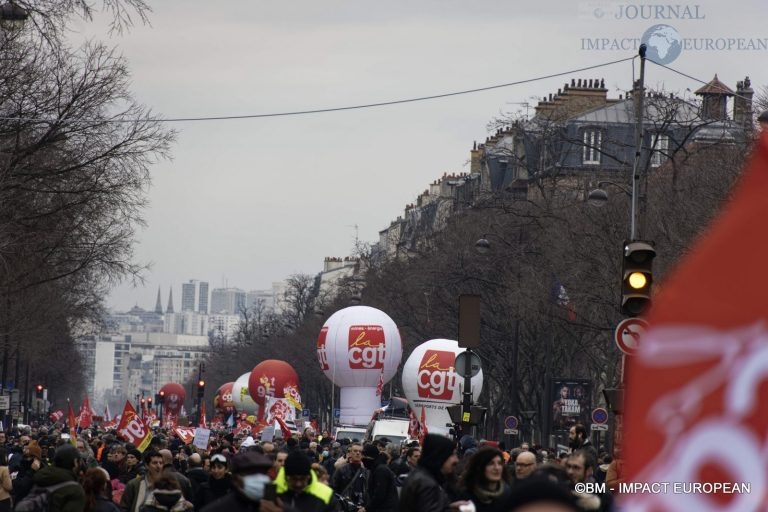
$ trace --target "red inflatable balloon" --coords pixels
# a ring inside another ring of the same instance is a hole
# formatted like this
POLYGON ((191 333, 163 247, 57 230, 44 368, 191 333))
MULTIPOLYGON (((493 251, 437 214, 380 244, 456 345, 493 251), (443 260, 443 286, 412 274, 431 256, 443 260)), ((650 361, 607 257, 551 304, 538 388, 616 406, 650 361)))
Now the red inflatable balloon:
POLYGON ((265 360, 254 367, 250 375, 248 385, 248 390, 250 395, 259 407, 259 419, 264 420, 263 416, 265 408, 265 400, 267 396, 278 398, 285 398, 284 389, 287 386, 293 386, 298 392, 299 388, 299 380, 296 371, 286 362, 279 360, 265 360))
POLYGON ((213 400, 215 412, 219 414, 228 414, 236 411, 235 402, 234 404, 232 389, 235 382, 228 382, 219 387, 213 400))
POLYGON ((181 384, 175 383, 167 383, 161 387, 160 392, 164 392, 164 397, 163 408, 164 414, 167 412, 175 415, 179 413, 186 397, 186 393, 184 388, 181 384))

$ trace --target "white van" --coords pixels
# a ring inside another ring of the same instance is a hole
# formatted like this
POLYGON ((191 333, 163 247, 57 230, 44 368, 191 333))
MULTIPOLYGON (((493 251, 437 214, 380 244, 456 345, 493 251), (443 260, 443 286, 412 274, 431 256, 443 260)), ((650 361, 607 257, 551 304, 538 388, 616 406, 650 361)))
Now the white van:
POLYGON ((396 418, 385 418, 383 419, 377 419, 372 422, 369 428, 369 432, 366 439, 370 442, 383 438, 387 438, 392 443, 398 446, 407 440, 410 423, 408 419, 396 418))
POLYGON ((334 435, 334 439, 339 442, 343 439, 356 440, 361 442, 365 439, 366 435, 366 428, 359 426, 337 426, 334 435))

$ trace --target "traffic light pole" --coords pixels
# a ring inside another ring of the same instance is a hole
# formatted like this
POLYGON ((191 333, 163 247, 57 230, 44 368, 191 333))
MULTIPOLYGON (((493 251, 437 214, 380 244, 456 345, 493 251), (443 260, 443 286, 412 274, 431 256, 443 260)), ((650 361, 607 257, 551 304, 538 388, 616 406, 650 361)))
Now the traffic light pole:
POLYGON ((633 167, 631 197, 630 241, 636 240, 637 234, 637 220, 639 185, 639 176, 638 172, 642 151, 643 125, 644 117, 644 79, 646 55, 646 45, 642 44, 639 49, 640 63, 640 76, 638 82, 638 86, 635 93, 638 97, 635 102, 636 109, 635 114, 635 157, 633 167))

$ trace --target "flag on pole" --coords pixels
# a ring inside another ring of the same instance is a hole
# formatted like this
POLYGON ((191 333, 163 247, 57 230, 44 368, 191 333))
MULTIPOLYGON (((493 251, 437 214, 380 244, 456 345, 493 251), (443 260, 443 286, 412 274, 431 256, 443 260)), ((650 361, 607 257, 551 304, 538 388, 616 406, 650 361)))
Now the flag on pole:
POLYGON ((289 428, 281 416, 277 416, 274 418, 277 422, 281 430, 284 439, 288 439, 292 437, 292 434, 289 428))
POLYGON ((383 392, 384 384, 384 369, 382 365, 382 368, 378 378, 376 390, 376 396, 381 396, 383 392))
POLYGON ((419 442, 423 445, 425 437, 428 433, 426 422, 425 408, 422 405, 421 410, 421 415, 419 425, 419 442))
POLYGON ((558 306, 565 309, 567 317, 570 322, 575 322, 577 318, 574 305, 569 296, 565 287, 556 275, 553 276, 552 293, 552 301, 558 306))
POLYGON ((88 397, 86 396, 81 406, 77 420, 77 423, 80 429, 85 429, 90 427, 92 423, 93 412, 90 407, 88 397))
POLYGON ((203 428, 208 428, 207 426, 206 413, 206 405, 204 401, 201 401, 200 410, 199 426, 203 428))
POLYGON ((70 437, 70 441, 72 445, 76 447, 77 442, 76 419, 72 405, 70 400, 67 398, 68 412, 68 420, 70 437))
POLYGON ((104 421, 108 423, 109 422, 112 420, 110 411, 108 402, 105 406, 104 413, 104 421))
POLYGON ((152 438, 151 431, 137 413, 130 401, 126 401, 119 425, 117 430, 125 440, 132 444, 142 453, 149 444, 152 438))
POLYGON ((733 190, 730 201, 665 282, 655 299, 648 319, 650 327, 639 340, 637 355, 628 360, 625 406, 626 441, 623 445, 627 481, 636 484, 661 482, 671 484, 668 493, 626 495, 622 510, 665 512, 686 510, 751 512, 768 510, 768 468, 765 456, 768 451, 768 401, 764 398, 768 379, 768 310, 763 292, 768 288, 768 274, 764 271, 768 240, 765 227, 768 211, 768 134, 763 133, 737 186, 733 190))

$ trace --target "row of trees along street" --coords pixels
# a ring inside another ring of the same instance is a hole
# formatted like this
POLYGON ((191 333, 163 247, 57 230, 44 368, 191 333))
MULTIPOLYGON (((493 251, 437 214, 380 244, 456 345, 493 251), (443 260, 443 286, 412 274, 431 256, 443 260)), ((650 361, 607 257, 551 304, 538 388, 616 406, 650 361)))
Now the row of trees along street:
MULTIPOLYGON (((91 2, 83 0, 17 0, 14 5, 28 16, 22 26, 0 28, 0 332, 3 385, 29 392, 31 383, 43 382, 60 404, 65 396, 83 396, 86 378, 73 342, 78 333, 89 332, 101 321, 108 288, 125 279, 141 279, 145 267, 132 258, 137 226, 141 226, 150 178, 149 169, 156 160, 167 157, 175 134, 153 119, 153 113, 130 97, 128 66, 117 50, 93 41, 74 48, 66 39, 69 22, 77 18, 90 21, 95 12, 91 2)), ((133 20, 145 22, 149 7, 141 0, 107 0, 102 4, 116 32, 129 28, 133 20)))
MULTIPOLYGON (((373 247, 357 247, 365 283, 347 282, 338 295, 297 301, 296 295, 312 294, 308 276, 296 276, 286 292, 292 303, 310 306, 281 318, 254 311, 247 315, 234 342, 223 340, 231 350, 214 350, 211 362, 220 378, 211 389, 250 370, 259 360, 280 357, 299 369, 303 401, 328 424, 331 386, 315 361, 315 344, 321 325, 330 314, 347 305, 352 297, 360 294, 363 304, 381 309, 391 316, 403 334, 404 360, 418 344, 433 338, 455 339, 458 331, 458 296, 464 292, 482 295, 482 344, 478 350, 486 380, 480 402, 490 408, 485 436, 499 436, 504 416, 520 411, 536 411, 535 429, 542 433, 551 401, 546 395, 549 378, 584 378, 593 380, 593 405, 598 406, 601 389, 616 387, 620 379, 620 354, 613 341, 613 332, 620 319, 619 304, 622 243, 628 236, 630 195, 613 188, 606 206, 597 209, 586 200, 589 189, 605 175, 569 172, 553 163, 568 144, 582 145, 583 140, 569 139, 559 122, 524 123, 519 119, 492 120, 491 126, 516 126, 518 136, 532 138, 541 150, 533 165, 526 165, 527 193, 494 191, 474 197, 469 204, 456 203, 442 230, 417 233, 409 240, 401 240, 397 258, 381 259, 373 247), (483 236, 492 244, 487 254, 478 253, 474 243, 483 236)), ((663 278, 717 211, 740 172, 752 136, 748 130, 740 140, 695 140, 694 133, 714 123, 697 115, 681 120, 666 95, 649 94, 650 103, 656 97, 655 117, 646 121, 646 129, 678 130, 681 134, 664 149, 662 166, 653 168, 644 157, 640 195, 641 238, 654 241, 658 255, 653 268, 657 289, 663 286, 663 278)), ((614 182, 629 188, 632 160, 613 162, 619 171, 609 176, 614 182)), ((399 372, 384 392, 402 396, 399 372)), ((500 148, 523 165, 527 160, 510 148, 500 148)), ((700 105, 689 101, 694 113, 700 105)))

